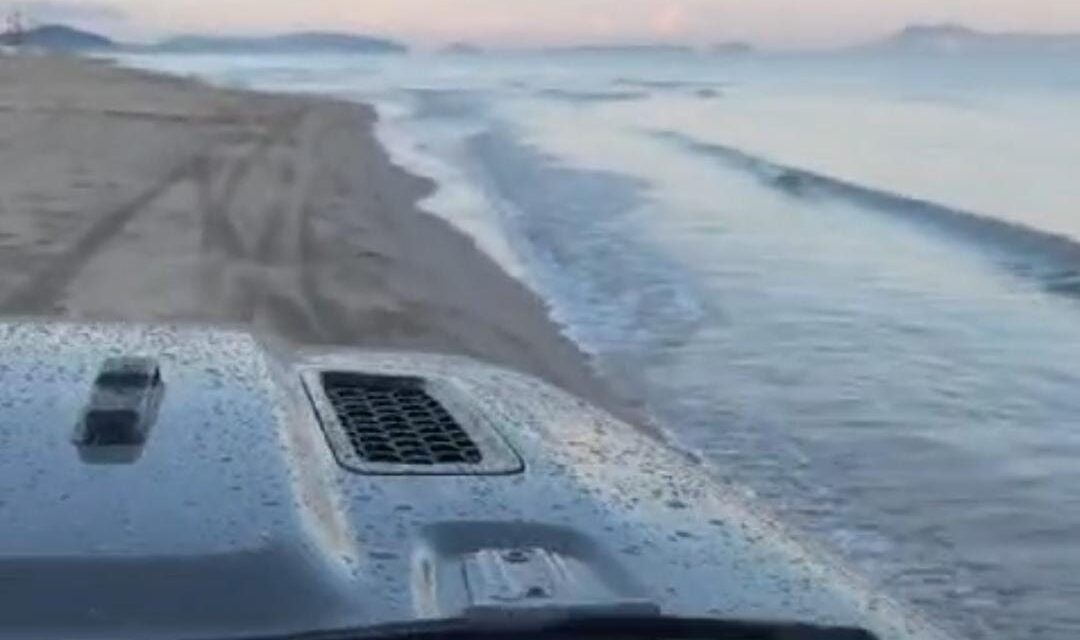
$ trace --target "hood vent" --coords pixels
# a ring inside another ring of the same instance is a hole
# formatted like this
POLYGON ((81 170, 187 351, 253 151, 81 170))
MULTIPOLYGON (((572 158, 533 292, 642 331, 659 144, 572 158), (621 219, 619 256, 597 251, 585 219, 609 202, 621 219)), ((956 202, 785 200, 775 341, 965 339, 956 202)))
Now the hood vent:
POLYGON ((377 375, 356 372, 321 371, 304 373, 304 380, 329 441, 340 463, 347 468, 362 473, 376 474, 465 475, 511 473, 521 471, 521 462, 484 416, 449 389, 417 377, 377 375))
POLYGON ((372 463, 427 465, 444 464, 476 464, 482 461, 482 453, 469 436, 443 406, 423 389, 422 381, 412 378, 377 377, 354 374, 330 373, 323 375, 323 388, 358 457, 372 463))

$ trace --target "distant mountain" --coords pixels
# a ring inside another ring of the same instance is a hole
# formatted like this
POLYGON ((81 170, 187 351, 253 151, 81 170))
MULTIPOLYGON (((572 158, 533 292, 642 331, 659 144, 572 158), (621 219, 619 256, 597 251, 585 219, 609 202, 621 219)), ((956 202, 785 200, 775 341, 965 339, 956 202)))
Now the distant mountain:
POLYGON ((748 43, 739 41, 717 43, 709 48, 709 52, 714 55, 747 55, 755 52, 754 46, 748 43))
POLYGON ((98 34, 62 25, 43 25, 26 31, 22 34, 19 43, 13 42, 10 33, 0 37, 0 43, 7 45, 13 45, 17 44, 24 47, 43 49, 51 51, 74 52, 108 48, 114 46, 113 41, 98 34))
POLYGON ((299 32, 268 36, 223 36, 189 35, 174 37, 151 46, 151 50, 182 53, 196 52, 221 53, 236 52, 269 53, 330 52, 402 53, 408 52, 408 46, 392 40, 364 35, 329 32, 299 32))
POLYGON ((978 31, 958 24, 940 24, 936 25, 916 25, 910 26, 883 41, 863 48, 882 52, 953 53, 997 53, 1080 52, 1080 34, 990 33, 978 31))

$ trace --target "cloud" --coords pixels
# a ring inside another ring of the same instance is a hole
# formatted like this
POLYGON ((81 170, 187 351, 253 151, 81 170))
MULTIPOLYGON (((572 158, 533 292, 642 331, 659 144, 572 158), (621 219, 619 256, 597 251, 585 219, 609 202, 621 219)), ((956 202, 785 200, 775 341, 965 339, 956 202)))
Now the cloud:
POLYGON ((126 12, 115 6, 103 3, 87 2, 69 2, 49 0, 40 0, 29 2, 8 2, 0 3, 0 8, 5 14, 17 10, 29 21, 35 23, 58 23, 82 25, 107 26, 126 22, 128 17, 126 12))

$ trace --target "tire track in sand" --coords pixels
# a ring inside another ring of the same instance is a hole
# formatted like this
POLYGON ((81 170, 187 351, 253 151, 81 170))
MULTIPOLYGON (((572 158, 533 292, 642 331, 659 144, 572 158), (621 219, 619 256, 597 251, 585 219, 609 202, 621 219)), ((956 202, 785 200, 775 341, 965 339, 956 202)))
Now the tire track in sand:
POLYGON ((215 173, 208 159, 195 174, 197 197, 202 215, 202 261, 204 266, 203 285, 206 304, 213 307, 219 316, 246 323, 254 322, 262 309, 272 307, 304 336, 317 332, 317 318, 300 305, 291 303, 298 294, 299 272, 307 267, 299 249, 310 197, 312 153, 309 135, 305 135, 305 125, 312 120, 310 107, 291 113, 260 139, 253 149, 215 173), (283 167, 288 177, 270 179, 275 189, 280 189, 270 203, 242 220, 237 219, 243 212, 238 208, 242 188, 262 177, 259 172, 275 173, 273 151, 284 150, 283 167))
POLYGON ((67 288, 91 259, 135 217, 162 194, 178 183, 188 178, 195 166, 196 157, 189 157, 177 165, 151 187, 118 207, 95 216, 98 220, 72 246, 56 257, 43 269, 29 278, 0 302, 5 312, 10 313, 32 315, 46 314, 53 310, 67 288))
POLYGON ((141 213, 160 197, 174 187, 190 180, 199 187, 199 204, 204 214, 204 244, 207 235, 215 238, 231 253, 242 252, 242 240, 235 227, 228 222, 228 206, 233 202, 238 185, 266 151, 293 131, 293 116, 288 121, 278 124, 257 140, 253 149, 225 170, 220 192, 213 189, 214 178, 209 169, 209 159, 219 153, 223 143, 215 142, 188 153, 149 188, 117 206, 94 215, 95 221, 87 231, 55 257, 42 269, 29 277, 0 301, 0 306, 6 313, 21 315, 52 315, 56 313, 68 289, 91 260, 100 253, 141 213))

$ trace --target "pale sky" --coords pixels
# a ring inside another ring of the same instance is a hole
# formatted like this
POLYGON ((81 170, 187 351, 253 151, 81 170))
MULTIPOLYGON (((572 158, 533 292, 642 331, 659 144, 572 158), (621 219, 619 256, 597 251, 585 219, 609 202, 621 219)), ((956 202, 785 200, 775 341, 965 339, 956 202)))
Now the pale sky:
POLYGON ((991 31, 1080 32, 1080 0, 85 0, 18 2, 30 15, 58 17, 123 34, 154 34, 178 31, 262 32, 299 28, 353 30, 397 37, 420 45, 462 40, 491 45, 532 45, 577 42, 629 42, 654 41, 705 44, 728 40, 745 40, 772 47, 810 47, 846 44, 874 38, 912 23, 956 22, 991 31))

